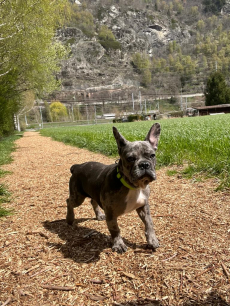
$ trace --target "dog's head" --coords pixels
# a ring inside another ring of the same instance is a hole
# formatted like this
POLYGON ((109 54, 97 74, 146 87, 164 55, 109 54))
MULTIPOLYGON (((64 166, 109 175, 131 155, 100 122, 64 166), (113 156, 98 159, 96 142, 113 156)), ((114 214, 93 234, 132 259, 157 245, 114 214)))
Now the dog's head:
POLYGON ((118 132, 117 128, 113 127, 113 131, 117 144, 120 157, 120 164, 121 170, 125 177, 129 180, 131 184, 137 187, 145 188, 150 182, 156 179, 155 167, 156 161, 155 155, 158 145, 159 138, 161 129, 159 123, 155 123, 150 129, 144 141, 139 141, 129 142, 118 132))

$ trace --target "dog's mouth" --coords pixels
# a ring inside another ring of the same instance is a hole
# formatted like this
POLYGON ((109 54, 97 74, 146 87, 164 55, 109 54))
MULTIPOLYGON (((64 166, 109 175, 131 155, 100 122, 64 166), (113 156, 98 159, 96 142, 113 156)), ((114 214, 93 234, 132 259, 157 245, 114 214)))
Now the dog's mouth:
POLYGON ((139 173, 137 174, 139 175, 134 176, 133 181, 133 183, 134 185, 143 186, 143 185, 146 186, 153 181, 156 180, 156 174, 152 171, 146 170, 145 169, 143 174, 143 172, 139 173))

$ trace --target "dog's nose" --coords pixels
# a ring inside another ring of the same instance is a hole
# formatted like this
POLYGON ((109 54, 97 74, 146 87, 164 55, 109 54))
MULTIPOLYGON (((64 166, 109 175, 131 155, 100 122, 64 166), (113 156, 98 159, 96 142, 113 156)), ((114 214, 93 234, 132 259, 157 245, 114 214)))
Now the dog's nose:
POLYGON ((141 170, 145 170, 144 169, 146 170, 150 168, 150 163, 145 161, 143 162, 142 162, 138 165, 141 170))

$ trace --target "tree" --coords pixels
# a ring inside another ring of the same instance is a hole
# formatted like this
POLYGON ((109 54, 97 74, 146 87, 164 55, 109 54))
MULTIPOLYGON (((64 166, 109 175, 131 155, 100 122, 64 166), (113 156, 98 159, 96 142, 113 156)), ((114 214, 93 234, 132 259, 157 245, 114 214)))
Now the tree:
POLYGON ((207 81, 207 83, 205 91, 205 105, 208 106, 213 105, 224 104, 229 103, 230 99, 230 89, 226 84, 224 75, 220 72, 213 72, 209 77, 207 81))
POLYGON ((41 95, 45 93, 53 91, 59 84, 55 77, 54 72, 58 72, 60 68, 59 61, 67 54, 64 46, 54 40, 55 30, 63 23, 65 15, 67 0, 59 0, 55 1, 49 0, 19 0, 17 1, 10 0, 6 1, 1 1, 0 19, 0 87, 5 89, 0 91, 0 111, 9 112, 7 116, 0 116, 0 137, 7 131, 1 126, 8 126, 7 130, 12 129, 12 124, 6 120, 12 121, 13 115, 20 107, 21 101, 23 98, 22 92, 31 91, 36 95, 41 95))
MULTIPOLYGON (((143 53, 144 54, 139 53, 135 53, 132 57, 132 64, 138 73, 141 74, 141 85, 145 87, 147 87, 150 85, 152 77, 151 76, 151 70, 150 72, 151 63, 147 54, 143 53)), ((154 63, 160 65, 159 61, 154 63)))
POLYGON ((205 27, 205 24, 203 20, 199 20, 197 23, 197 28, 199 32, 203 32, 205 27))
POLYGON ((149 69, 147 69, 143 71, 141 81, 141 85, 145 87, 147 87, 151 84, 152 76, 151 78, 151 73, 149 69))
POLYGON ((44 118, 47 122, 51 122, 52 120, 52 118, 49 104, 47 104, 49 103, 45 101, 44 104, 45 108, 44 115, 45 118, 44 118))
POLYGON ((33 108, 35 100, 35 96, 33 91, 29 91, 29 90, 24 92, 19 96, 18 105, 18 109, 17 113, 15 110, 14 113, 15 114, 17 121, 17 130, 20 131, 21 131, 19 116, 25 115, 26 117, 26 113, 27 113, 33 108))
POLYGON ((13 120, 14 116, 14 112, 18 111, 19 106, 17 103, 17 101, 15 93, 15 81, 16 83, 14 76, 12 72, 9 72, 7 76, 5 75, 4 74, 1 78, 0 87, 0 138, 4 135, 5 135, 11 132, 14 128, 14 122, 13 120))
POLYGON ((220 13, 220 12, 222 8, 226 3, 226 0, 203 0, 204 9, 205 13, 209 13, 216 14, 220 13))
POLYGON ((68 115, 66 107, 60 102, 56 101, 58 102, 55 102, 51 103, 50 107, 50 111, 52 119, 52 121, 58 121, 65 120, 68 115))
POLYGON ((150 68, 150 61, 148 56, 146 55, 148 54, 142 53, 142 54, 138 52, 134 54, 133 53, 132 59, 132 63, 135 68, 136 68, 139 73, 140 73, 146 69, 150 68))
POLYGON ((89 37, 93 37, 94 35, 95 29, 94 18, 92 14, 86 9, 85 10, 85 5, 80 6, 75 3, 71 4, 71 9, 72 13, 71 14, 71 18, 68 24, 69 26, 74 27, 76 26, 77 27, 81 29, 83 33, 89 37))

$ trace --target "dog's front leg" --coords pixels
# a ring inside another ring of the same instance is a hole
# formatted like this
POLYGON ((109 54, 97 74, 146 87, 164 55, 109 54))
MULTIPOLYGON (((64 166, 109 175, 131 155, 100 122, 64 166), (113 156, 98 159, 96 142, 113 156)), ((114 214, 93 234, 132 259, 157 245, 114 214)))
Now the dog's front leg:
POLYGON ((111 212, 106 212, 106 219, 107 225, 111 235, 113 243, 112 250, 117 252, 118 253, 123 253, 127 251, 127 247, 123 241, 123 240, 120 235, 120 230, 118 226, 117 219, 118 218, 113 217, 111 212))
POLYGON ((150 212, 149 205, 147 202, 145 205, 141 207, 136 210, 139 216, 145 225, 145 233, 147 242, 149 247, 153 249, 155 249, 159 247, 159 243, 157 238, 155 234, 152 218, 150 212))

